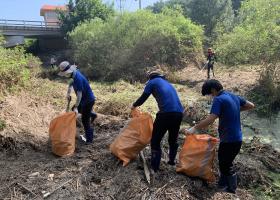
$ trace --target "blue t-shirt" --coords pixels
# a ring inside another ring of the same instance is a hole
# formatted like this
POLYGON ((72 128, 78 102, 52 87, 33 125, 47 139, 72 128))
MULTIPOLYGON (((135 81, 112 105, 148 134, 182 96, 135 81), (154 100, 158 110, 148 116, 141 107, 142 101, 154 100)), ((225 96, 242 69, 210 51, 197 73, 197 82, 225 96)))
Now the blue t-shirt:
POLYGON ((174 87, 166 80, 165 79, 160 77, 156 77, 148 81, 143 92, 149 95, 152 94, 158 103, 159 113, 172 112, 178 112, 182 113, 183 112, 183 108, 176 91, 174 87))
POLYGON ((225 91, 222 91, 219 95, 214 98, 212 106, 210 113, 213 114, 217 115, 219 118, 219 126, 218 128, 220 140, 222 142, 235 142, 242 141, 242 135, 240 117, 240 107, 245 105, 246 104, 246 100, 229 92, 225 91))
POLYGON ((82 98, 80 104, 82 106, 95 100, 95 97, 93 91, 92 91, 88 81, 81 73, 77 70, 74 74, 72 85, 76 94, 77 94, 78 91, 82 92, 82 98))

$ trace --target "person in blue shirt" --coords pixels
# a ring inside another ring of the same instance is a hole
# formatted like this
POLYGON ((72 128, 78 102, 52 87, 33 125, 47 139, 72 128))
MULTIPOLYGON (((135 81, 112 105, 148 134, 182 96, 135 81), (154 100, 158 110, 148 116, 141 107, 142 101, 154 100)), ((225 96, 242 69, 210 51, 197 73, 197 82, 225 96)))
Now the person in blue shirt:
POLYGON ((218 129, 220 141, 218 153, 220 176, 218 183, 219 190, 226 191, 231 193, 235 193, 237 186, 237 178, 236 173, 233 168, 233 162, 235 158, 239 152, 241 148, 242 142, 242 135, 240 117, 240 111, 250 110, 254 108, 254 104, 248 101, 241 97, 227 91, 223 90, 223 86, 219 81, 212 79, 205 82, 202 87, 202 96, 209 95, 214 97, 211 110, 209 116, 190 129, 186 130, 186 134, 198 132, 200 130, 206 128, 211 124, 219 117, 219 124, 218 129))
MULTIPOLYGON (((76 102, 72 109, 76 114, 81 113, 82 115, 82 123, 84 128, 85 134, 85 141, 87 143, 92 143, 93 141, 93 128, 91 128, 90 123, 94 121, 94 120, 97 116, 96 114, 92 112, 93 105, 95 104, 95 97, 87 79, 80 72, 75 65, 70 65, 69 61, 64 61, 60 63, 59 68, 60 71, 58 75, 66 77, 72 79, 68 87, 67 96, 67 100, 71 102, 71 92, 74 88, 75 93, 77 97, 76 102), (90 122, 90 118, 92 119, 90 122)), ((84 137, 80 137, 83 139, 84 137)))
POLYGON ((168 164, 175 165, 175 160, 177 152, 178 146, 177 140, 181 122, 183 115, 183 108, 180 101, 176 91, 174 87, 167 81, 160 70, 153 70, 147 73, 149 79, 146 85, 143 93, 137 101, 133 103, 132 110, 136 107, 141 106, 148 98, 152 94, 156 100, 158 105, 159 111, 154 122, 151 143, 151 168, 153 173, 158 171, 159 169, 162 151, 161 150, 161 141, 167 131, 169 132, 168 143, 169 141, 169 159, 168 164))

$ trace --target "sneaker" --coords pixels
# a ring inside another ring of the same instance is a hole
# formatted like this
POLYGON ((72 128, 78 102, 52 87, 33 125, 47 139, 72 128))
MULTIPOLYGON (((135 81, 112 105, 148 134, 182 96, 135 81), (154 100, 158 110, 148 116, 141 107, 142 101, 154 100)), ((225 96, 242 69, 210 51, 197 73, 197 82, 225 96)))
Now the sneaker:
POLYGON ((85 144, 86 142, 86 138, 82 135, 79 136, 80 141, 84 142, 85 144))

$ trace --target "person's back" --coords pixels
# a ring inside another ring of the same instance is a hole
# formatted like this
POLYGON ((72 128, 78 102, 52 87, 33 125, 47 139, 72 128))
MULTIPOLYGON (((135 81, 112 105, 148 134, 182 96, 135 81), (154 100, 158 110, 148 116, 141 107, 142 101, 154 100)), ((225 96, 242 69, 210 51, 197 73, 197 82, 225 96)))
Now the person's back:
POLYGON ((216 114, 219 114, 219 131, 221 142, 233 142, 242 141, 241 123, 240 120, 240 106, 246 103, 247 102, 243 99, 231 93, 226 91, 222 91, 219 95, 214 98, 213 105, 213 109, 216 114), (215 110, 216 109, 215 105, 220 103, 220 110, 215 110))
POLYGON ((134 103, 132 109, 136 107, 141 106, 147 99, 151 94, 154 96, 158 104, 159 110, 154 121, 153 127, 153 131, 151 141, 151 164, 152 172, 157 172, 159 169, 161 157, 161 141, 167 131, 168 131, 169 155, 169 159, 168 164, 175 165, 175 160, 177 152, 178 146, 177 140, 181 122, 183 115, 183 108, 180 101, 177 93, 174 87, 165 79, 163 74, 159 71, 152 71, 148 73, 149 80, 146 85, 143 93, 139 99, 134 103))
POLYGON ((149 94, 151 93, 155 98, 158 104, 159 110, 160 113, 165 112, 178 112, 182 113, 183 112, 183 108, 180 101, 177 93, 174 87, 166 80, 162 77, 156 77, 149 80, 144 91, 145 92, 149 94))

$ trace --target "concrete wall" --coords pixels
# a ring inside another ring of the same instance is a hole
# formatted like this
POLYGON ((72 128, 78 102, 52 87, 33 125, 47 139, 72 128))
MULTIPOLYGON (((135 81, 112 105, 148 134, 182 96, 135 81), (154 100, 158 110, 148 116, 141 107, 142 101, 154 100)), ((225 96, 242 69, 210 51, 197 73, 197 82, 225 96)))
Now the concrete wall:
POLYGON ((24 36, 6 36, 5 38, 6 42, 4 46, 7 47, 13 47, 15 46, 24 44, 24 36))

